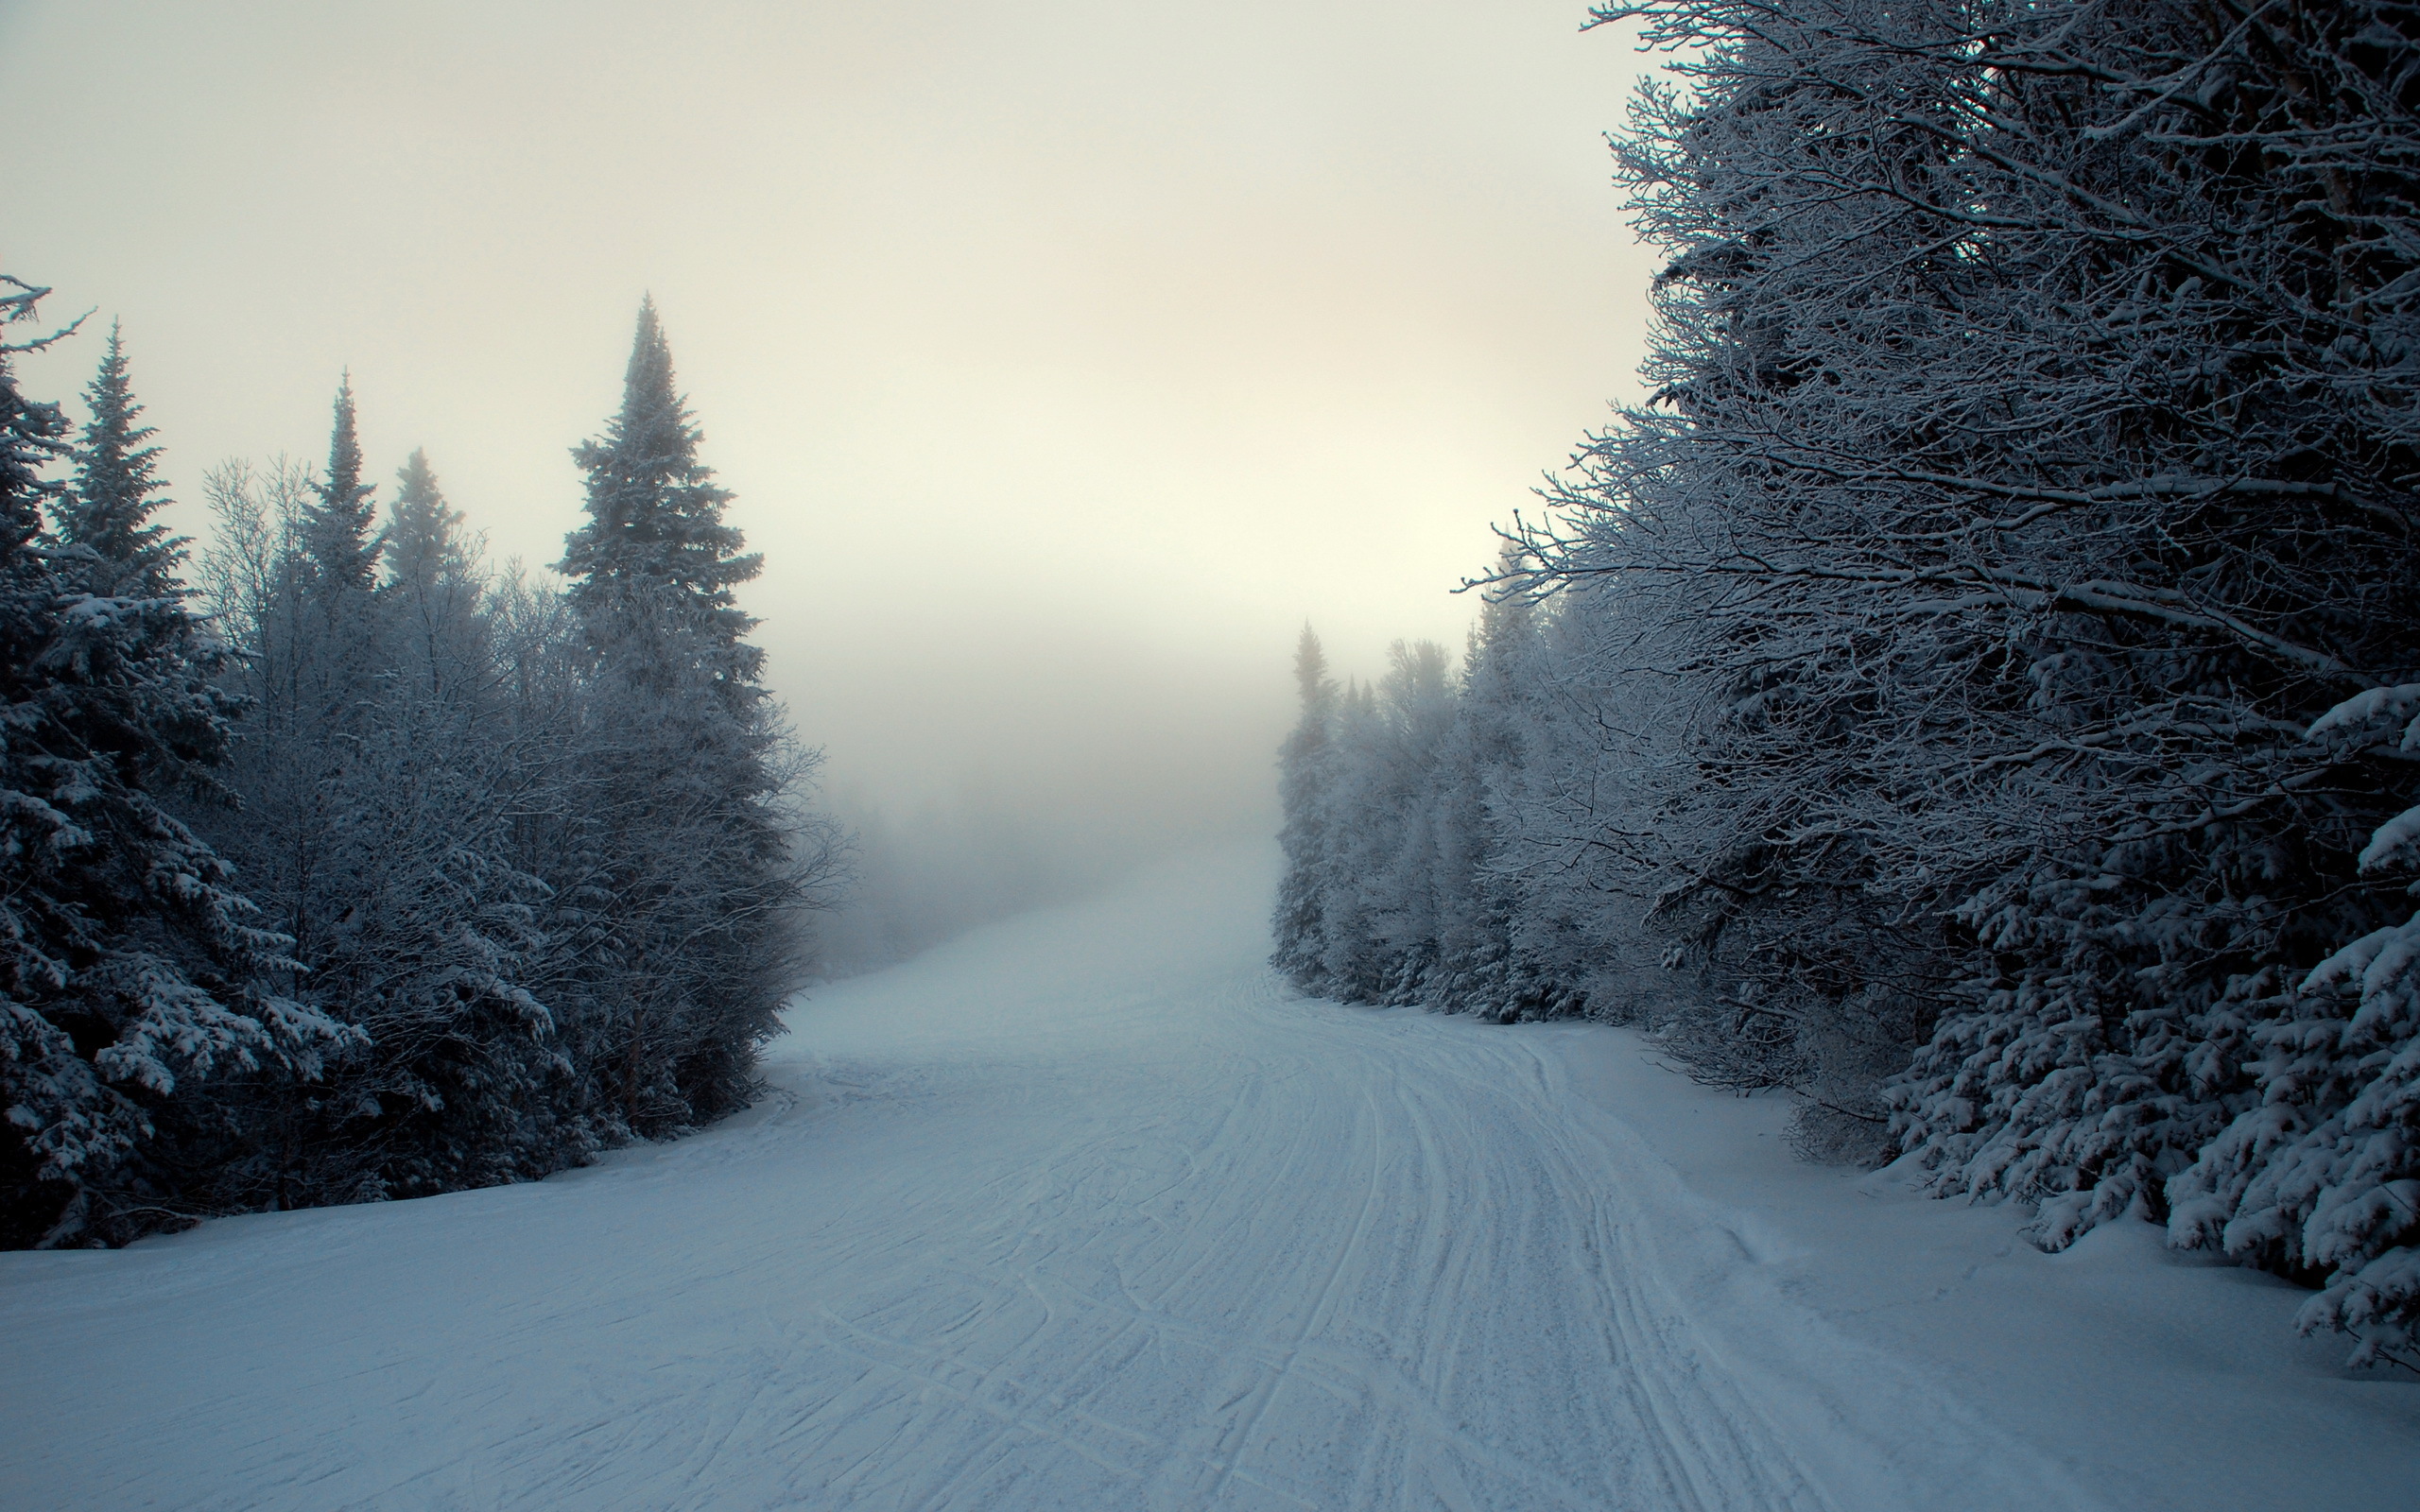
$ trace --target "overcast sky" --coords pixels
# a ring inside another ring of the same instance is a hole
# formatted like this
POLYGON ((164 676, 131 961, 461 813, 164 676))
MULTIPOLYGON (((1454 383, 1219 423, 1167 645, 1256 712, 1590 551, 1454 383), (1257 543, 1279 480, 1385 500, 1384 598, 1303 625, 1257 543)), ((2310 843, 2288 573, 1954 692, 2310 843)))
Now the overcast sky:
MULTIPOLYGON (((382 479, 418 444, 498 554, 551 562, 580 507, 567 451, 613 410, 638 299, 651 290, 738 523, 768 565, 745 596, 797 725, 827 748, 834 785, 897 811, 970 793, 1045 816, 1087 802, 1128 831, 1265 824, 1293 634, 1313 619, 1343 670, 1371 670, 1396 635, 1460 640, 1474 606, 1448 591, 1492 556, 1490 532, 1635 383, 1650 262, 1628 234, 1601 133, 1619 126, 1642 61, 1621 36, 1580 33, 1582 0, 1240 0, 1189 7, 1076 0, 984 7, 907 0, 784 4, 464 3, 127 4, 0 0, 0 131, 11 145, 0 267, 57 290, 47 313, 117 316, 182 498, 224 456, 324 455, 329 396, 349 366, 372 466, 382 479)), ((98 331, 22 365, 33 393, 68 398, 97 357, 98 331)))

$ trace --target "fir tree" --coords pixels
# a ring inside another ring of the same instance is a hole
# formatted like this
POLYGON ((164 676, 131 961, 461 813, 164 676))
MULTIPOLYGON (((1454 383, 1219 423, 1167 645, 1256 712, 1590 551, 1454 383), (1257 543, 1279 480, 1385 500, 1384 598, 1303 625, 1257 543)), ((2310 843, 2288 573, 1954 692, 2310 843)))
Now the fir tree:
POLYGON ((1322 896, 1326 884, 1333 727, 1338 692, 1318 636, 1306 622, 1299 639, 1294 667, 1300 711, 1298 722, 1280 748, 1281 848, 1286 861, 1273 918, 1274 950, 1270 963, 1305 991, 1318 991, 1322 984, 1321 958, 1327 943, 1322 896))
POLYGON ((755 622, 736 606, 732 587, 755 576, 762 563, 722 516, 730 498, 697 455, 700 435, 675 384, 671 355, 651 300, 642 304, 621 406, 601 436, 574 451, 586 478, 588 523, 569 537, 561 568, 614 710, 614 743, 596 778, 591 863, 560 890, 590 902, 604 974, 591 986, 621 1017, 619 1099, 628 1124, 641 1130, 683 1125, 741 1107, 752 1092, 754 1047, 774 1032, 795 963, 790 916, 821 847, 797 848, 800 815, 783 805, 784 765, 801 766, 757 679, 763 653, 742 639, 755 622))
POLYGON ((380 592, 392 608, 394 627, 405 641, 400 647, 421 689, 441 694, 481 654, 482 628, 478 612, 482 583, 475 558, 475 543, 465 536, 464 515, 448 504, 423 450, 415 448, 397 475, 397 490, 385 537, 386 583, 380 592))
MULTIPOLYGON (((342 1031, 312 1010, 258 990, 289 942, 256 926, 224 863, 158 800, 157 792, 190 768, 223 759, 230 700, 210 679, 222 652, 191 620, 173 583, 133 598, 86 593, 39 541, 42 505, 62 492, 37 471, 64 451, 65 422, 56 406, 24 400, 6 364, 9 352, 40 343, 0 348, 0 1240, 19 1245, 130 1237, 177 1209, 175 1186, 147 1180, 140 1158, 165 1103, 218 1071, 273 1066, 307 1075, 342 1031)), ((43 291, 10 280, 0 307, 11 320, 27 318, 43 291)))
POLYGON ((60 505, 59 536, 64 543, 89 549, 97 558, 86 571, 93 592, 108 595, 158 596, 165 593, 183 556, 185 542, 150 518, 168 500, 158 496, 166 487, 154 473, 160 448, 147 444, 157 430, 139 422, 144 407, 133 400, 120 327, 113 321, 100 368, 85 392, 90 415, 74 455, 75 471, 72 487, 60 505))
POLYGON ((431 584, 470 575, 471 557, 463 538, 464 516, 446 500, 423 449, 416 447, 397 474, 397 490, 386 536, 385 561, 389 586, 414 583, 431 584))
POLYGON ((643 301, 620 408, 600 437, 577 447, 573 456, 586 477, 588 523, 569 536, 560 570, 574 580, 570 598, 596 635, 614 641, 634 636, 662 644, 670 635, 691 638, 730 696, 745 702, 761 665, 761 652, 742 640, 755 622, 736 607, 732 589, 761 572, 761 556, 742 553, 743 536, 721 518, 732 494, 713 483, 713 472, 697 455, 701 436, 676 386, 671 354, 651 298, 643 301))
POLYGON ((325 593, 369 589, 374 584, 382 543, 374 532, 373 487, 362 481, 363 460, 357 433, 355 406, 347 370, 335 402, 329 457, 324 477, 316 487, 317 502, 304 519, 304 545, 325 593))

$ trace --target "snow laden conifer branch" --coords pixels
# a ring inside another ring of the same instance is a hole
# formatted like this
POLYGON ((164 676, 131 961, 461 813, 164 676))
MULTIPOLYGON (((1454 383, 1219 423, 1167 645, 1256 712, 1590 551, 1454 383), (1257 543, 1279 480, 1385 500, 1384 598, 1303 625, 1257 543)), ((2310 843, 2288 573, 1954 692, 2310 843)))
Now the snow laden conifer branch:
MULTIPOLYGON (((173 811, 172 799, 185 771, 222 761, 236 701, 217 680, 227 668, 225 646, 188 612, 182 592, 165 576, 159 529, 148 524, 148 461, 125 398, 123 348, 112 338, 71 497, 40 472, 70 452, 62 412, 25 398, 0 357, 0 1243, 49 1245, 122 1228, 121 1214, 174 1200, 159 1135, 179 1108, 210 1099, 230 1076, 258 1073, 307 1079, 354 1038, 337 1021, 278 989, 293 941, 262 922, 254 903, 234 890, 229 866, 173 811), (65 541, 44 530, 46 507, 73 523, 65 541)), ((12 319, 33 316, 29 297, 8 309, 12 319)))
MULTIPOLYGON (((2297 984, 2290 1011, 2251 1027, 2248 1074, 2256 1098, 2169 1184, 2171 1238, 2186 1247, 2212 1247, 2274 1268, 2325 1277, 2326 1284, 2299 1315, 2305 1332, 2332 1327, 2360 1336, 2355 1364, 2387 1359, 2420 1370, 2420 913, 2355 939, 2319 963, 2297 984)), ((2374 742, 2400 753, 2420 750, 2420 683, 2370 690, 2333 708, 2310 728, 2310 738, 2354 748, 2374 742)), ((2420 876, 2420 810, 2414 805, 2379 826, 2357 860, 2366 876, 2420 876)), ((2420 897, 2419 879, 2406 890, 2420 897)))

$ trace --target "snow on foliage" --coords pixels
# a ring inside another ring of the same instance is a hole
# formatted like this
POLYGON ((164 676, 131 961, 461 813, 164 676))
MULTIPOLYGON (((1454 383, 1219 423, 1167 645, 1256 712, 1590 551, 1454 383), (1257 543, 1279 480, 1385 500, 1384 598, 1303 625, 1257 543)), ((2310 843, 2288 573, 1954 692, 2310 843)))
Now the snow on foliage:
MULTIPOLYGON (((2327 1278, 2324 1290, 2302 1312, 2304 1329, 2338 1328, 2360 1336, 2356 1364, 2389 1358, 2420 1368, 2420 914, 2354 940, 2320 962, 2299 982, 2288 1011, 2251 1029, 2251 1078, 2258 1103, 2238 1114, 2169 1185, 2171 1241, 2185 1247, 2215 1247, 2256 1263, 2327 1278)), ((2375 740, 2399 750, 2420 749, 2420 716, 2393 728, 2420 706, 2420 684, 2368 690, 2338 705, 2311 726, 2310 738, 2352 746, 2375 740)), ((2420 807, 2382 824, 2358 860, 2364 874, 2420 869, 2410 840, 2420 807)))
POLYGON ((1337 995, 1499 1012, 1495 988, 1444 984, 1443 929, 1417 926, 1438 898, 1496 898, 1474 915, 1512 965, 1595 1012, 1647 1022, 1681 1067, 1716 1085, 1797 1091, 1800 1147, 1819 1157, 1907 1160, 1937 1194, 2032 1204, 2045 1247, 2127 1214, 2325 1287, 2305 1321, 2360 1333, 2363 1359, 2407 1358, 2420 1310, 2411 929, 2399 886, 2420 856, 2411 763, 2420 748, 2420 576, 2411 572, 2419 404, 2418 20, 2399 0, 2264 6, 2223 24, 2182 0, 1985 7, 1941 0, 1649 0, 1595 13, 1637 25, 1674 77, 1644 89, 1616 155, 1642 231, 1664 249, 1648 401, 1590 439, 1487 584, 1530 621, 1500 649, 1485 630, 1446 724, 1477 730, 1479 702, 1512 711, 1511 741, 1418 746, 1392 694, 1329 713, 1321 818, 1326 962, 1377 962, 1296 979, 1337 995), (1455 814, 1478 815, 1478 848, 1435 843, 1455 814))
POLYGON ((7 835, 6 1142, 0 1148, 0 1243, 111 1244, 211 1213, 414 1195, 544 1176, 614 1143, 684 1129, 745 1104, 757 1049, 803 966, 802 912, 827 899, 837 854, 830 826, 800 801, 814 756, 798 748, 757 680, 762 662, 728 589, 755 571, 709 481, 652 307, 644 310, 624 405, 603 440, 580 449, 595 523, 573 538, 569 593, 491 574, 422 452, 407 461, 384 526, 365 470, 350 379, 338 389, 326 469, 228 463, 207 480, 218 526, 199 565, 210 628, 187 610, 183 545, 149 521, 161 486, 115 332, 94 385, 71 488, 43 483, 39 470, 65 450, 60 414, 4 388, 9 433, 0 635, 9 643, 0 820, 7 835))
MULTIPOLYGON (((61 412, 22 397, 0 350, 0 1243, 57 1243, 109 1225, 115 1213, 154 1201, 163 1186, 155 1145, 162 1122, 216 1080, 250 1073, 309 1076, 352 1037, 341 1025, 277 988, 292 940, 260 924, 256 905, 233 889, 229 866, 171 811, 167 797, 188 772, 221 760, 235 701, 222 686, 227 648, 187 611, 182 593, 160 576, 160 532, 147 524, 147 456, 128 451, 142 437, 124 424, 122 352, 113 335, 98 391, 104 402, 78 470, 85 493, 68 500, 39 471, 66 450, 61 412), (45 505, 85 527, 67 542, 43 533, 45 505), (131 479, 104 516, 95 479, 131 479)), ((12 281, 0 307, 10 321, 30 318, 42 291, 12 281)))

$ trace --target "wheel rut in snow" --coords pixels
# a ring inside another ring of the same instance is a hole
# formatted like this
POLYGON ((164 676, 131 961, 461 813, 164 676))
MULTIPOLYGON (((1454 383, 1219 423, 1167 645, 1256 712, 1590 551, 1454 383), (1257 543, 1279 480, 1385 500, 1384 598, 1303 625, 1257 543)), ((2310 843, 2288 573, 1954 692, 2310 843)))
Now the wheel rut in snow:
POLYGON ((813 1508, 1842 1509, 1888 1505, 1884 1481, 1859 1472, 1850 1401, 1876 1383, 1856 1361, 1743 1352, 1719 1315, 1763 1308, 1750 1335, 1792 1328, 1788 1307, 1721 1268, 1676 1266, 1661 1229, 1693 1222, 1666 1174, 1573 1108, 1533 1036, 1288 999, 1260 964, 1267 862, 1257 854, 1173 871, 1115 902, 1014 922, 809 1001, 771 1057, 776 1095, 731 1125, 529 1188, 214 1225, 182 1239, 15 1276, 0 1303, 0 1332, 84 1363, 12 1424, 10 1456, 53 1504, 186 1507, 813 1508), (151 1424, 139 1452, 109 1452, 109 1423, 151 1424))

